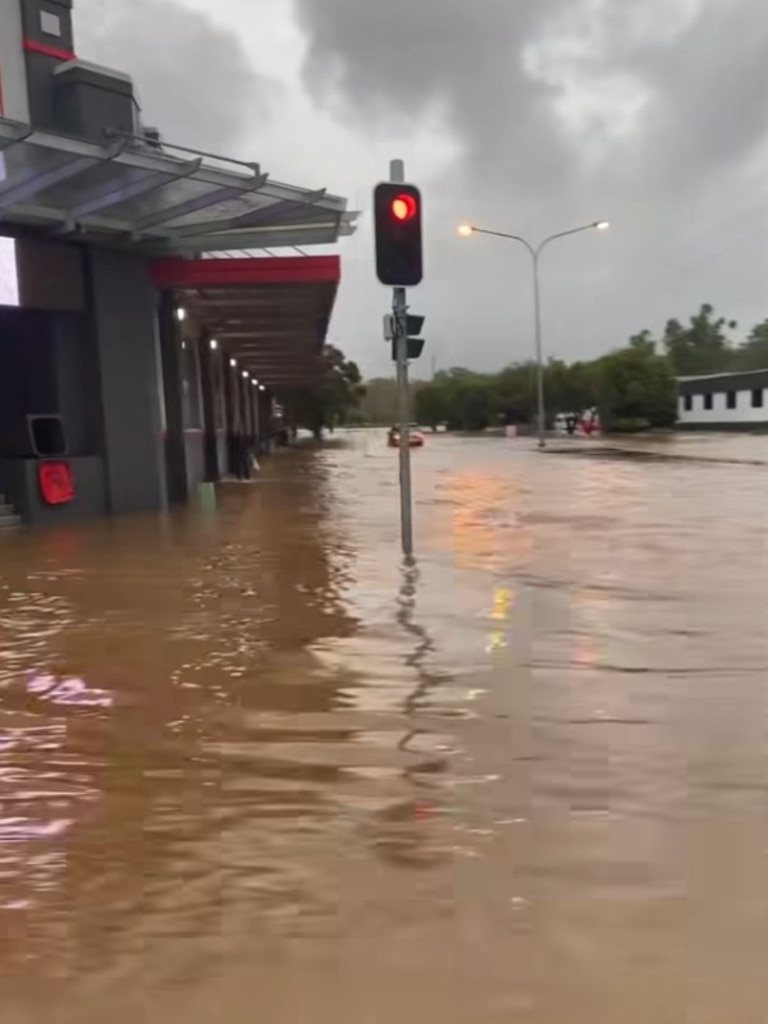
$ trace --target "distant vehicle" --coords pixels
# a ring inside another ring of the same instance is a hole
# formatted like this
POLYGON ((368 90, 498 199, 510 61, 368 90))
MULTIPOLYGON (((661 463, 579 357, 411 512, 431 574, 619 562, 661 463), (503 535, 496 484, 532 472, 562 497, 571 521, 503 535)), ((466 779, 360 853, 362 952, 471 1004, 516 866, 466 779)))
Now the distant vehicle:
MULTIPOLYGON (((409 447, 420 447, 424 445, 425 437, 423 432, 418 424, 409 424, 409 447)), ((389 447, 399 447, 400 443, 400 430, 398 426, 393 426, 389 431, 387 436, 389 447)))
POLYGON ((601 427, 597 409, 588 409, 580 413, 561 413, 556 416, 554 422, 554 430, 556 434, 574 436, 598 436, 601 432, 601 427))

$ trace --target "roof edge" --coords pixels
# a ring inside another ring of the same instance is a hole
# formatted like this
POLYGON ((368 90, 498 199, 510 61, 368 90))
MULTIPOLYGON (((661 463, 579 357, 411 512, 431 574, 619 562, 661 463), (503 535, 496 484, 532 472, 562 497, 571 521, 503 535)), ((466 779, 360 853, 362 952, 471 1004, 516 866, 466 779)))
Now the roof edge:
POLYGON ((227 259, 187 259, 176 257, 154 259, 150 264, 150 272, 154 285, 161 289, 171 289, 258 285, 293 284, 327 284, 337 286, 341 279, 341 261, 338 255, 323 256, 258 257, 227 259))

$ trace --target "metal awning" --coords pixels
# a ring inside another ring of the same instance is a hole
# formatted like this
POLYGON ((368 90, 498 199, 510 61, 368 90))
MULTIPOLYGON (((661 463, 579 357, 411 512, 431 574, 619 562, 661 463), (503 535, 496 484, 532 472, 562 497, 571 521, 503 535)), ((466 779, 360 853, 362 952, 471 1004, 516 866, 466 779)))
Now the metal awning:
POLYGON ((241 250, 331 244, 354 231, 355 214, 347 212, 347 200, 320 190, 309 190, 273 181, 257 165, 217 157, 164 143, 159 145, 137 136, 118 133, 100 145, 0 118, 0 222, 41 228, 51 234, 140 249, 154 255, 190 255, 236 249, 241 250))
POLYGON ((174 291, 178 306, 184 308, 192 320, 204 327, 228 358, 235 358, 240 368, 271 388, 308 384, 317 378, 320 357, 341 276, 339 258, 335 256, 199 260, 161 259, 153 261, 150 269, 157 288, 174 291))

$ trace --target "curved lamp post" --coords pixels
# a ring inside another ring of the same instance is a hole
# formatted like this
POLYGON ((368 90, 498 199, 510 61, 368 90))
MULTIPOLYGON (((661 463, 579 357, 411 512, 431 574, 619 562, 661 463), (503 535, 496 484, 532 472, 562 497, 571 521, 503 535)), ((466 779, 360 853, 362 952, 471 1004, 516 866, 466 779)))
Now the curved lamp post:
POLYGON ((535 340, 537 371, 537 399, 538 443, 540 448, 545 447, 545 413, 544 390, 544 373, 542 351, 542 333, 539 271, 540 257, 544 249, 555 240, 590 230, 607 230, 610 226, 609 221, 597 221, 579 227, 550 235, 537 245, 533 245, 526 239, 518 235, 485 229, 472 225, 461 225, 458 230, 459 236, 468 237, 474 234, 483 234, 512 240, 521 243, 529 253, 532 259, 533 273, 535 326, 535 340))

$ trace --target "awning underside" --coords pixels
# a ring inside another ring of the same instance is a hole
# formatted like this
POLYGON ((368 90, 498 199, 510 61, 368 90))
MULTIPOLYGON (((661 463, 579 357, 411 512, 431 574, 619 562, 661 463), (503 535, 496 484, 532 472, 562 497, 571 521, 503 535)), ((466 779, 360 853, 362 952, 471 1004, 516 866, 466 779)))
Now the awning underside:
POLYGON ((339 236, 353 233, 355 214, 346 213, 346 200, 320 190, 312 191, 271 181, 258 165, 216 159, 218 167, 197 154, 170 155, 170 150, 180 149, 164 143, 161 150, 131 136, 122 136, 102 145, 42 131, 0 117, 0 222, 38 227, 57 235, 87 238, 95 242, 139 248, 150 253, 188 255, 229 250, 249 250, 336 243, 339 236))
POLYGON ((334 302, 337 287, 335 283, 259 284, 240 287, 204 288, 176 292, 177 300, 217 343, 227 358, 235 358, 240 368, 271 388, 309 384, 317 379, 320 356, 334 302))

